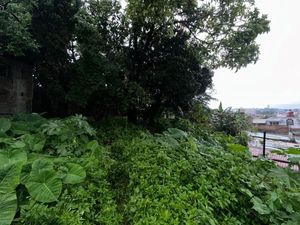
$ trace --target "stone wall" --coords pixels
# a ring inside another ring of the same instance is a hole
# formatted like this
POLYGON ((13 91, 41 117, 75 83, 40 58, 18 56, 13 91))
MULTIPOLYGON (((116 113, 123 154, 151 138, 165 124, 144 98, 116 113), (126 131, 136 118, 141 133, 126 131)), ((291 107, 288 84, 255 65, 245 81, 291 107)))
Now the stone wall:
POLYGON ((33 87, 32 78, 32 67, 26 64, 21 62, 14 59, 10 59, 2 57, 0 57, 0 114, 5 115, 21 113, 27 113, 31 112, 32 108, 33 87))

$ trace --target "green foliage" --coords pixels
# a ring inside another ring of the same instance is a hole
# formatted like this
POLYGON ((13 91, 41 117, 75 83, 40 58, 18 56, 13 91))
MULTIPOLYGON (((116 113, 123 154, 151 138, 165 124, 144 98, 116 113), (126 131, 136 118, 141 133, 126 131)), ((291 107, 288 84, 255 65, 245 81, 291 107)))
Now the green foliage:
POLYGON ((30 53, 36 52, 38 46, 35 39, 31 34, 29 30, 32 16, 31 12, 32 10, 31 5, 28 0, 9 0, 11 1, 2 0, 0 3, 0 41, 0 55, 23 56, 30 53))
POLYGON ((53 166, 51 162, 42 159, 38 159, 33 162, 31 172, 29 176, 26 180, 25 185, 28 190, 28 191, 33 198, 37 201, 46 203, 48 202, 52 202, 57 201, 62 189, 62 184, 61 180, 57 177, 56 171, 53 170, 53 166))
POLYGON ((289 166, 289 168, 293 168, 291 167, 295 166, 299 168, 300 164, 300 150, 297 148, 291 148, 293 147, 286 149, 281 149, 273 150, 270 152, 280 155, 284 155, 288 156, 289 166))
POLYGON ((81 56, 73 59, 74 63, 72 67, 72 77, 68 91, 66 95, 67 100, 81 108, 88 109, 87 113, 96 117, 114 114, 117 109, 123 111, 126 103, 124 101, 124 85, 120 69, 120 54, 121 50, 120 45, 123 41, 122 28, 122 16, 120 10, 121 7, 119 1, 101 0, 102 1, 89 0, 87 4, 83 4, 76 17, 78 22, 75 31, 76 41, 78 42, 74 47, 74 53, 81 56))
POLYGON ((2 166, 0 173, 1 171, 0 184, 1 184, 0 188, 0 192, 1 194, 5 194, 13 192, 14 190, 20 182, 20 175, 22 166, 17 164, 11 164, 11 165, 3 167, 2 166))
POLYGON ((39 52, 34 59, 35 70, 34 68, 35 100, 36 103, 43 102, 42 104, 34 104, 34 111, 45 112, 57 116, 65 115, 64 104, 66 101, 66 94, 67 90, 70 86, 71 79, 73 72, 70 70, 72 58, 73 44, 75 40, 74 34, 76 21, 77 21, 75 16, 81 3, 81 0, 52 0, 42 1, 38 0, 33 3, 34 6, 32 11, 31 32, 39 47, 39 52))
MULTIPOLYGON (((263 173, 274 166, 266 161, 263 166, 261 161, 252 161, 250 157, 244 154, 238 156, 225 151, 219 147, 212 148, 202 144, 182 131, 175 129, 171 129, 162 135, 157 136, 147 135, 128 141, 119 142, 112 146, 113 153, 117 154, 123 165, 118 170, 123 176, 127 175, 129 180, 121 183, 129 184, 123 192, 128 193, 121 196, 126 199, 125 211, 130 224, 178 224, 182 223, 191 224, 267 224, 274 220, 283 221, 278 214, 274 216, 270 209, 270 218, 265 219, 265 215, 259 215, 262 211, 255 200, 260 202, 267 198, 269 191, 275 188, 281 189, 281 181, 263 173), (120 146, 124 147, 120 153, 120 146), (255 213, 255 218, 251 217, 255 213)), ((231 145, 236 149, 245 151, 245 147, 237 145, 231 145)), ((297 211, 297 205, 292 209, 297 211)), ((278 212, 284 209, 278 207, 278 212)), ((294 217, 293 211, 289 213, 294 217)))
POLYGON ((4 118, 0 118, 0 134, 2 134, 6 132, 10 129, 11 125, 11 123, 9 119, 4 118))
MULTIPOLYGON (((197 103, 205 103, 210 99, 208 90, 212 88, 213 69, 224 67, 237 70, 258 60, 259 47, 255 40, 259 35, 269 31, 269 20, 256 8, 253 0, 220 1, 216 0, 206 1, 185 0, 167 1, 150 1, 130 0, 126 2, 118 0, 2 0, 0 4, 0 45, 0 56, 12 57, 30 64, 33 68, 34 84, 34 112, 47 112, 49 116, 64 117, 71 114, 80 113, 97 118, 109 116, 126 116, 133 124, 140 120, 153 126, 165 112, 171 112, 177 116, 193 111, 193 106, 197 103)), ((70 154, 63 146, 60 154, 70 154)), ((36 150, 41 150, 42 143, 36 150)), ((17 128, 12 132, 20 132, 17 128)))
POLYGON ((248 150, 248 148, 242 145, 238 144, 228 144, 227 146, 229 150, 233 153, 246 153, 248 150))
POLYGON ((17 210, 26 210, 27 204, 40 204, 58 202, 65 184, 78 184, 84 182, 86 175, 85 168, 77 164, 75 159, 70 158, 59 158, 60 154, 56 152, 50 156, 49 149, 54 142, 58 146, 70 138, 73 143, 75 139, 78 135, 78 142, 75 146, 85 146, 88 141, 86 135, 92 136, 96 133, 87 123, 84 118, 78 116, 66 119, 61 123, 59 127, 50 125, 55 122, 46 120, 37 115, 19 115, 10 119, 1 119, 5 128, 3 131, 4 137, 0 139, 0 197, 1 201, 0 208, 0 224, 10 224, 15 216, 17 210), (68 136, 71 129, 75 132, 72 137, 68 136), (67 136, 62 138, 64 131, 67 136), (55 134, 55 138, 51 137, 55 134))
POLYGON ((50 202, 57 201, 60 194, 61 193, 62 185, 61 181, 58 179, 56 173, 51 171, 44 170, 40 172, 38 176, 31 175, 28 179, 25 185, 32 197, 37 201, 43 202, 45 203, 50 202))
POLYGON ((15 213, 17 209, 17 201, 16 194, 12 192, 13 193, 1 194, 0 195, 0 221, 1 225, 10 225, 15 215, 15 213))
POLYGON ((300 153, 300 149, 298 148, 288 148, 286 152, 288 154, 294 154, 299 155, 300 153))
POLYGON ((125 118, 110 119, 97 124, 97 130, 92 129, 84 118, 77 116, 64 119, 46 120, 36 117, 29 123, 36 124, 21 132, 14 132, 13 128, 17 127, 18 121, 15 117, 11 121, 11 126, 0 141, 0 224, 32 225, 47 224, 77 225, 110 224, 237 224, 253 225, 262 224, 299 224, 300 188, 299 172, 288 169, 277 168, 271 161, 257 159, 253 160, 245 147, 238 144, 238 140, 234 137, 219 133, 200 132, 200 126, 195 129, 196 125, 182 121, 178 124, 189 129, 169 128, 158 134, 151 134, 143 129, 128 123, 125 118), (68 151, 68 155, 64 156, 53 146, 67 143, 72 146, 68 151), (38 148, 32 148, 41 137, 45 140, 38 148), (77 143, 73 145, 74 136, 77 143))
POLYGON ((140 120, 153 125, 164 112, 169 111, 177 115, 191 111, 195 102, 205 103, 209 98, 208 90, 212 87, 213 69, 225 67, 237 70, 258 60, 259 48, 255 38, 269 30, 269 20, 256 8, 253 0, 220 1, 216 0, 208 1, 183 0, 169 1, 146 1, 128 0, 125 5, 121 0, 49 0, 45 1, 35 0, 2 0, 0 7, 0 39, 5 41, 0 42, 0 55, 9 56, 17 56, 18 60, 30 62, 34 69, 34 112, 46 112, 51 116, 63 117, 77 113, 100 118, 113 115, 126 116, 133 122, 140 120))
POLYGON ((49 154, 63 156, 76 155, 78 156, 84 154, 86 144, 88 143, 89 137, 94 137, 95 133, 94 129, 90 127, 85 118, 81 116, 76 116, 68 118, 61 120, 51 120, 41 126, 41 132, 44 136, 46 138, 45 147, 49 152, 49 154))
POLYGON ((65 176, 63 178, 63 182, 67 184, 75 184, 80 183, 84 181, 86 176, 86 172, 85 172, 84 168, 77 164, 71 163, 69 163, 65 165, 67 169, 65 176))
POLYGON ((244 115, 243 115, 238 112, 234 112, 230 109, 232 108, 223 109, 221 103, 219 107, 216 111, 215 109, 212 116, 212 121, 211 121, 215 131, 220 132, 224 132, 229 135, 235 136, 239 135, 242 131, 246 130, 250 127, 244 115))

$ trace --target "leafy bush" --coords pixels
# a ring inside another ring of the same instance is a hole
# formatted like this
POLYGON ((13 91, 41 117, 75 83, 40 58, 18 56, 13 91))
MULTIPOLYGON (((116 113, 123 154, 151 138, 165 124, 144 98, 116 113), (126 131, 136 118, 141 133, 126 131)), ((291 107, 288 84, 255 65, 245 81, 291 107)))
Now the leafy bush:
POLYGON ((27 115, 1 120, 0 153, 0 224, 32 225, 45 224, 77 225, 110 224, 244 224, 300 224, 300 185, 299 172, 277 168, 273 163, 266 160, 253 160, 245 147, 238 144, 237 138, 220 133, 199 132, 195 137, 195 126, 185 131, 175 128, 169 128, 159 134, 152 134, 136 126, 130 125, 121 118, 104 122, 98 125, 97 131, 90 127, 85 118, 79 116, 58 120, 47 120, 37 115, 27 115))
POLYGON ((230 152, 235 153, 244 153, 248 151, 248 148, 242 145, 238 144, 228 144, 227 146, 230 151, 230 152))
MULTIPOLYGON (((20 215, 14 220, 14 224, 82 224, 85 215, 78 212, 82 206, 78 205, 79 210, 74 213, 76 204, 72 202, 79 193, 78 190, 82 190, 81 196, 88 201, 94 198, 87 199, 85 190, 92 189, 92 184, 95 184, 94 192, 98 192, 98 187, 110 192, 101 179, 96 186, 94 181, 101 177, 96 173, 92 180, 85 180, 93 174, 93 170, 97 170, 106 165, 94 160, 101 155, 99 154, 95 155, 100 148, 96 141, 90 141, 91 138, 95 138, 95 130, 86 122, 85 118, 78 116, 67 118, 63 120, 47 120, 37 115, 32 115, 19 115, 10 119, 6 118, 1 118, 0 159, 0 224, 10 224, 14 218, 16 213, 20 215), (77 223, 71 223, 76 220, 80 222, 77 223), (83 158, 78 158, 79 154, 83 158)), ((105 205, 113 209, 112 200, 108 195, 103 198, 98 207, 100 213, 105 205)), ((101 218, 97 220, 92 220, 91 224, 102 219, 98 212, 93 216, 101 218)), ((109 215, 111 210, 106 210, 102 215, 109 215)), ((110 221, 117 220, 118 217, 114 216, 115 218, 110 221)), ((85 202, 93 207, 89 202, 85 202)))
MULTIPOLYGON (((131 224, 257 224, 282 224, 290 216, 290 221, 297 221, 298 204, 293 204, 290 211, 283 209, 281 204, 271 209, 267 213, 261 210, 264 206, 262 202, 269 197, 271 191, 285 191, 291 195, 295 190, 285 186, 283 182, 268 174, 268 170, 274 167, 273 163, 252 160, 248 154, 232 154, 221 148, 213 148, 205 146, 192 137, 181 131, 172 129, 162 135, 157 136, 147 135, 134 139, 129 143, 125 140, 122 159, 128 163, 123 163, 123 169, 122 174, 127 174, 128 178, 125 199, 125 210, 126 220, 131 224), (285 213, 286 217, 281 218, 280 213, 285 213)), ((235 147, 244 148, 246 147, 236 145, 235 147)), ((272 207, 273 202, 269 201, 271 205, 267 207, 272 207)), ((292 199, 283 201, 288 203, 292 199)))
POLYGON ((232 108, 223 109, 221 103, 218 109, 213 111, 211 121, 215 131, 220 132, 224 132, 228 135, 236 136, 240 134, 243 131, 248 129, 249 125, 244 115, 243 115, 238 112, 234 112, 230 109, 232 108))

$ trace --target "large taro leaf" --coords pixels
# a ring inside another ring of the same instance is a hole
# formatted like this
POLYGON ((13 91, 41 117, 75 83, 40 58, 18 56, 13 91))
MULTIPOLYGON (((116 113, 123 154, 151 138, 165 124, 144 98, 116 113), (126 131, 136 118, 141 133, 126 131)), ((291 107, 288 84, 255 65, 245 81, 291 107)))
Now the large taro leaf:
POLYGON ((10 225, 13 220, 14 217, 17 209, 17 199, 15 191, 10 193, 4 194, 0 194, 0 224, 3 225, 10 225))
POLYGON ((11 127, 11 121, 9 119, 5 118, 0 118, 0 133, 4 133, 8 131, 11 127))
POLYGON ((17 186, 20 182, 20 173, 21 175, 22 164, 18 163, 14 164, 13 164, 0 168, 0 194, 6 194, 14 191, 17 186))
POLYGON ((21 177, 21 183, 24 184, 25 184, 32 174, 37 176, 44 170, 53 170, 53 166, 52 159, 40 154, 38 154, 33 157, 32 158, 32 154, 29 154, 27 164, 24 165, 22 170, 21 177))
POLYGON ((73 163, 67 163, 66 166, 68 171, 66 175, 65 175, 63 179, 63 183, 70 184, 75 184, 83 182, 86 176, 86 174, 85 169, 81 166, 77 164, 73 163))
POLYGON ((28 180, 25 184, 26 188, 27 188, 29 193, 35 200, 40 202, 47 203, 57 201, 62 189, 62 184, 61 180, 57 177, 57 173, 53 170, 43 170, 38 174, 31 174, 28 180))
POLYGON ((18 114, 20 115, 15 115, 12 121, 11 131, 15 134, 19 135, 23 134, 36 133, 40 130, 38 128, 44 123, 48 122, 47 121, 46 119, 37 114, 18 114))
POLYGON ((32 168, 31 175, 35 176, 39 176, 40 173, 43 173, 41 172, 45 170, 49 171, 52 171, 53 169, 53 164, 51 160, 51 159, 44 158, 40 158, 40 159, 35 160, 32 165, 32 168))
POLYGON ((0 168, 8 166, 14 164, 24 164, 27 160, 27 155, 25 151, 19 149, 11 150, 10 150, 6 149, 8 150, 0 150, 0 168))

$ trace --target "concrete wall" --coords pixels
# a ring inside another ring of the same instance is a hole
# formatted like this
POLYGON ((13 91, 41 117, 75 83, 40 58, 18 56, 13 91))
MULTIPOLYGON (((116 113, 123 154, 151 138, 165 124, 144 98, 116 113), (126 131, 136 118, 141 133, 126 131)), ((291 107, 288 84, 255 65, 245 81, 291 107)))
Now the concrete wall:
POLYGON ((27 113, 31 112, 32 108, 33 87, 32 78, 32 67, 28 65, 13 59, 9 59, 0 57, 0 64, 3 71, 4 65, 10 70, 7 76, 3 76, 5 73, 2 72, 0 76, 0 114, 5 115, 10 114, 23 113, 27 113))
POLYGON ((259 126, 255 126, 255 128, 262 132, 264 131, 268 132, 275 133, 287 134, 288 132, 288 128, 287 126, 277 125, 271 125, 273 126, 267 125, 257 125, 259 126))

